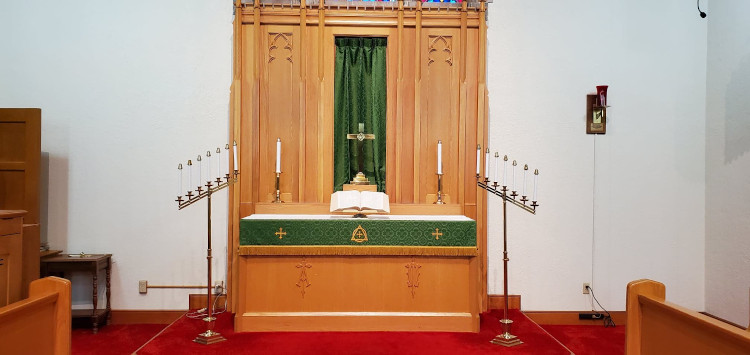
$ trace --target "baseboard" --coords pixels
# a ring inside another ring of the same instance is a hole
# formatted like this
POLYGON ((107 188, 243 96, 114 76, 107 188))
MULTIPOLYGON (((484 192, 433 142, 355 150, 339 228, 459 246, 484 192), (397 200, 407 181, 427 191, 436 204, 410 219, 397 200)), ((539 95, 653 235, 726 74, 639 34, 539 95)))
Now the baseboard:
MULTIPOLYGON (((524 311, 524 314, 538 324, 543 325, 599 325, 603 324, 603 320, 580 320, 578 314, 584 312, 591 312, 589 311, 524 311)), ((611 311, 610 313, 614 322, 619 326, 626 324, 627 316, 625 311, 611 311)))
MULTIPOLYGON (((504 305, 505 297, 504 295, 488 295, 488 309, 492 310, 493 309, 504 309, 504 305)), ((508 300, 508 309, 521 309, 521 295, 509 295, 508 300)))
POLYGON ((111 324, 170 324, 188 311, 185 310, 111 310, 111 324))
MULTIPOLYGON (((207 307, 207 294, 189 294, 189 309, 199 309, 207 307)), ((211 294, 211 299, 214 305, 219 309, 224 309, 225 307, 226 295, 221 295, 217 301, 216 299, 216 295, 211 294)))

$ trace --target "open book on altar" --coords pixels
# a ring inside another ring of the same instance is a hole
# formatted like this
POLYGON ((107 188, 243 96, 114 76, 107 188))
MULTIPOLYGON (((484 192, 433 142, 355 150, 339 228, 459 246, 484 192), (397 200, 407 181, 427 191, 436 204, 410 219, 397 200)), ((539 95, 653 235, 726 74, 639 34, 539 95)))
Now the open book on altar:
POLYGON ((382 192, 360 191, 351 190, 353 191, 338 191, 332 194, 331 198, 330 211, 333 212, 341 212, 347 210, 352 210, 361 211, 372 210, 380 212, 390 213, 389 200, 388 195, 382 192))

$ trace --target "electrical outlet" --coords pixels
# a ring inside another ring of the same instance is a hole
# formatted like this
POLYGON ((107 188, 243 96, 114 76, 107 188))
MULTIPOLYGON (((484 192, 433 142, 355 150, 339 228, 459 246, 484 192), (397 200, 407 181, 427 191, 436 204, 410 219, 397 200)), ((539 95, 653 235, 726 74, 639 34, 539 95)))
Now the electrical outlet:
POLYGON ((582 293, 585 294, 590 294, 589 287, 590 287, 590 283, 583 283, 582 293))
POLYGON ((139 293, 144 294, 148 293, 147 292, 148 287, 147 286, 147 280, 140 280, 139 283, 139 293))

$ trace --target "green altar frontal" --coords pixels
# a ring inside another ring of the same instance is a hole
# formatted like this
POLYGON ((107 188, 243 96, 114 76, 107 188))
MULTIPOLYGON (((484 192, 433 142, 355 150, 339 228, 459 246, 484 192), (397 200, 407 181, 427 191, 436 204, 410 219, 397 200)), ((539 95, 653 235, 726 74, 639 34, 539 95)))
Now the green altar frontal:
POLYGON ((353 218, 346 216, 312 215, 264 215, 256 214, 242 219, 240 223, 240 255, 433 255, 456 256, 476 256, 476 221, 463 216, 376 216, 368 218, 353 218))

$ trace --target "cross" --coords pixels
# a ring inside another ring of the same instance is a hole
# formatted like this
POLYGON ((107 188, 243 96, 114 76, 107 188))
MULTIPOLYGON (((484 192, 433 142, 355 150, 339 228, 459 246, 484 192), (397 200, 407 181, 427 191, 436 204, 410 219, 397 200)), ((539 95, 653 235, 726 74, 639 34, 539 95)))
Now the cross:
POLYGON ((362 173, 364 169, 364 165, 363 146, 364 140, 375 140, 375 134, 364 134, 364 123, 358 123, 358 134, 347 134, 347 139, 352 140, 356 139, 358 142, 358 164, 359 172, 362 173))
POLYGON ((439 230, 440 229, 436 228, 434 233, 431 234, 436 237, 434 238, 437 240, 439 240, 439 237, 443 235, 443 233, 439 232, 439 230))
POLYGON ((279 227, 279 231, 274 233, 274 234, 279 236, 279 239, 282 239, 284 235, 288 234, 282 230, 284 229, 280 228, 279 227))

